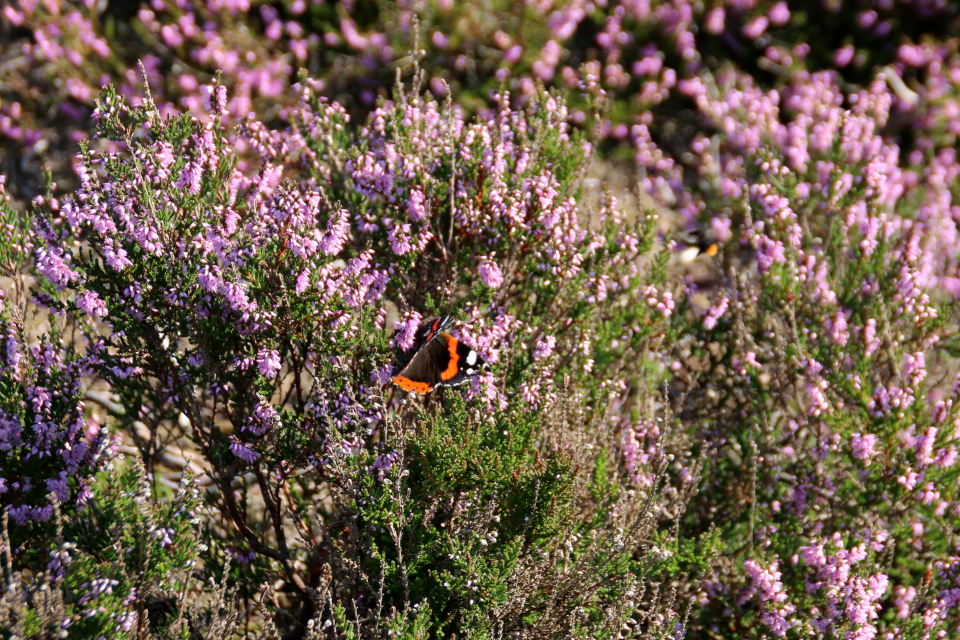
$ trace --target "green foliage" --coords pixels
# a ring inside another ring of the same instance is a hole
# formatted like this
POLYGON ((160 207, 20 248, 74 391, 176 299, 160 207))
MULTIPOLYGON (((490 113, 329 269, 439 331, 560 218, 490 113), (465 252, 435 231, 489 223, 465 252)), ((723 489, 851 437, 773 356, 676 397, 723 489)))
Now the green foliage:
MULTIPOLYGON (((154 502, 144 470, 135 463, 116 466, 111 464, 93 485, 93 495, 83 509, 56 510, 56 535, 46 540, 50 561, 42 572, 25 569, 6 573, 6 593, 0 604, 0 631, 24 638, 69 637, 125 637, 131 633, 143 637, 148 632, 158 637, 189 637, 188 619, 203 610, 200 602, 187 606, 186 595, 195 585, 198 558, 204 546, 198 537, 200 499, 191 477, 185 475, 173 496, 154 502)), ((3 544, 10 545, 5 530, 3 544)))

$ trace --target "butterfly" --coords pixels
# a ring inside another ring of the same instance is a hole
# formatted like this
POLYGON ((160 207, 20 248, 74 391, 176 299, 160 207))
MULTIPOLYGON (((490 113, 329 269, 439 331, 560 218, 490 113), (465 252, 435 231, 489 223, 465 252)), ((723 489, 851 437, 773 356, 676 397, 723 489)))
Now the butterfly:
POLYGON ((679 252, 678 260, 682 265, 691 262, 704 255, 713 258, 719 253, 720 246, 711 232, 698 229, 687 231, 682 231, 676 234, 677 238, 682 242, 686 244, 686 248, 679 252))
POLYGON ((425 394, 439 386, 455 386, 465 383, 473 376, 477 375, 485 364, 475 351, 444 331, 448 327, 453 323, 453 317, 447 316, 428 320, 421 324, 415 333, 412 346, 400 353, 394 366, 393 382, 405 390, 425 394))

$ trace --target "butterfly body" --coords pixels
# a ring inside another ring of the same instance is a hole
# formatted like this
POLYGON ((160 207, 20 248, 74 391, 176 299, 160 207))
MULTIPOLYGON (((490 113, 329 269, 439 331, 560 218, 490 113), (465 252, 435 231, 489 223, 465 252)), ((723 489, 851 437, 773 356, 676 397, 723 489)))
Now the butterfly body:
POLYGON ((403 389, 424 394, 439 386, 457 386, 464 383, 479 373, 484 363, 477 353, 471 348, 444 331, 454 320, 450 317, 443 317, 425 321, 416 331, 412 347, 399 354, 394 369, 393 382, 403 389))

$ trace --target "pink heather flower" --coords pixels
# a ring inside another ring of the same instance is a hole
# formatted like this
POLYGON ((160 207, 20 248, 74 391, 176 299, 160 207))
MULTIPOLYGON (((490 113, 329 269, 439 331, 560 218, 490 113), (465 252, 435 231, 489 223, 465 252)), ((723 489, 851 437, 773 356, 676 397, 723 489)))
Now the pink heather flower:
POLYGON ((864 357, 867 358, 873 355, 880 348, 880 342, 876 337, 876 329, 877 325, 876 320, 871 318, 866 321, 863 332, 864 352, 864 357))
POLYGON ((512 46, 505 52, 503 56, 503 60, 509 64, 513 64, 517 62, 522 56, 523 52, 523 47, 518 44, 512 46))
POLYGON ((868 407, 874 417, 880 417, 904 410, 913 404, 915 398, 909 389, 903 389, 894 386, 886 387, 881 386, 876 390, 868 403, 868 407))
POLYGON ((748 23, 742 28, 741 32, 744 37, 754 40, 761 37, 767 29, 769 24, 768 18, 764 16, 759 16, 748 23))
POLYGON ((785 262, 785 247, 781 241, 775 241, 765 235, 760 235, 758 240, 757 255, 757 259, 758 267, 761 273, 766 273, 776 263, 785 262))
POLYGON ((260 374, 268 378, 273 378, 279 371, 281 367, 281 363, 280 356, 277 350, 269 350, 263 349, 258 352, 256 359, 258 368, 260 374))
POLYGON ((904 357, 904 362, 901 374, 904 380, 906 380, 910 387, 915 389, 926 376, 925 356, 923 352, 917 352, 913 354, 906 354, 904 357))
POLYGON ((250 301, 244 289, 241 284, 233 282, 225 282, 222 286, 222 292, 230 308, 237 312, 244 313, 256 308, 256 303, 250 301))
POLYGON ((368 46, 369 40, 361 35, 356 27, 356 23, 350 18, 342 18, 340 22, 340 33, 348 45, 359 51, 365 50, 368 46))
POLYGON ((405 320, 397 320, 394 327, 395 331, 394 345, 403 351, 412 348, 415 334, 423 319, 421 315, 415 311, 411 311, 405 320))
POLYGON ((864 462, 865 466, 869 466, 871 459, 876 453, 876 448, 879 439, 876 435, 872 434, 863 435, 859 433, 854 433, 851 437, 851 445, 853 449, 853 453, 854 457, 864 462))
POLYGON ((405 255, 414 249, 410 236, 411 224, 399 224, 388 219, 384 221, 388 229, 388 238, 391 248, 395 255, 405 255))
POLYGON ((781 575, 778 569, 778 561, 773 561, 767 569, 752 559, 748 559, 744 564, 747 573, 750 577, 753 591, 758 597, 763 612, 760 619, 771 631, 777 637, 785 637, 791 625, 788 620, 789 616, 796 612, 796 607, 788 602, 788 596, 780 579, 781 575))
POLYGON ((232 453, 238 458, 246 462, 251 463, 255 462, 260 456, 260 454, 254 451, 234 436, 231 436, 232 443, 229 448, 232 453))
POLYGON ((653 422, 641 420, 634 426, 624 426, 622 446, 624 464, 634 483, 647 488, 653 484, 654 475, 649 466, 657 452, 657 444, 660 434, 658 426, 653 422))
POLYGON ((494 261, 485 256, 480 258, 480 263, 478 267, 478 271, 481 278, 486 285, 491 288, 496 289, 503 283, 504 279, 499 267, 494 261))
POLYGON ((810 402, 808 409, 808 415, 812 417, 817 417, 830 411, 830 405, 823 391, 828 387, 827 381, 819 376, 813 376, 813 379, 806 383, 806 389, 810 402))
POLYGON ((646 297, 646 301, 649 306, 666 317, 670 317, 675 307, 671 292, 664 292, 662 295, 662 300, 657 296, 661 295, 654 285, 648 285, 642 294, 646 297))
POLYGON ((725 10, 722 8, 715 8, 708 13, 705 24, 705 28, 707 32, 712 34, 717 35, 723 32, 725 28, 725 10))
POLYGON ((897 618, 904 619, 909 618, 910 609, 910 605, 914 600, 916 596, 916 589, 911 586, 898 586, 894 588, 894 595, 893 600, 897 618))
POLYGON ((547 82, 553 78, 557 64, 559 63, 562 51, 560 44, 555 40, 550 40, 544 46, 538 59, 533 62, 532 69, 534 75, 542 81, 547 82))
POLYGON ((913 491, 918 483, 924 477, 919 473, 909 469, 905 474, 897 477, 897 483, 902 485, 907 491, 913 491))
POLYGON ((715 217, 710 219, 710 228, 716 240, 721 243, 729 241, 732 237, 731 226, 733 221, 729 218, 721 217, 715 217))
POLYGON ((952 467, 960 456, 960 452, 958 452, 957 448, 952 445, 942 448, 938 451, 937 464, 943 468, 948 468, 952 467))
POLYGON ((843 68, 850 64, 853 59, 855 52, 853 45, 847 45, 835 51, 833 61, 836 68, 843 68))
POLYGON ((422 221, 427 215, 427 210, 425 204, 425 196, 423 192, 420 188, 416 188, 411 191, 407 207, 408 214, 413 221, 422 221))
POLYGON ((296 295, 301 295, 306 291, 310 284, 311 271, 309 267, 306 267, 298 276, 295 283, 295 288, 294 288, 296 295))
POLYGON ((719 320, 727 311, 729 303, 729 298, 725 295, 723 295, 717 304, 711 307, 706 311, 703 322, 704 328, 708 330, 711 330, 715 328, 719 320))
POLYGON ((56 246, 56 240, 50 244, 38 246, 35 252, 36 258, 36 267, 39 273, 55 284, 59 291, 66 289, 67 285, 78 277, 78 273, 69 267, 70 257, 58 246, 56 246))
POLYGON ((440 50, 445 50, 449 44, 449 41, 445 34, 440 31, 435 31, 432 37, 432 42, 435 47, 440 50))
POLYGON ((771 23, 777 26, 781 26, 785 24, 790 20, 791 14, 787 6, 786 2, 779 2, 772 7, 768 13, 768 17, 771 23))
POLYGON ((533 353, 533 357, 535 361, 539 361, 549 357, 552 354, 556 344, 556 338, 551 335, 543 335, 538 341, 533 353))
POLYGON ((318 249, 325 254, 331 256, 339 254, 342 250, 349 237, 350 226, 349 221, 349 213, 347 209, 340 209, 331 218, 328 223, 327 230, 319 244, 318 249))
POLYGON ((82 311, 87 314, 94 317, 104 317, 107 313, 107 309, 103 300, 101 300, 96 292, 88 291, 84 291, 77 295, 76 300, 77 307, 82 311))
POLYGON ((177 188, 184 189, 193 194, 199 194, 201 189, 203 176, 204 172, 202 158, 198 158, 186 163, 181 172, 176 183, 177 188))
POLYGON ((210 85, 205 85, 199 88, 204 101, 204 107, 207 112, 222 114, 226 113, 227 97, 227 90, 225 86, 220 85, 216 86, 210 85), (214 94, 216 94, 216 98, 214 103, 214 94))
POLYGON ((919 466, 925 467, 935 463, 934 450, 936 439, 939 429, 935 427, 929 427, 924 434, 916 438, 915 445, 917 453, 917 462, 919 466))
POLYGON ((828 324, 829 328, 829 334, 832 341, 839 346, 843 346, 847 344, 850 335, 847 329, 848 325, 846 315, 842 312, 837 312, 828 324))
POLYGON ((12 26, 17 27, 21 26, 23 24, 24 16, 22 12, 18 11, 13 7, 7 4, 3 9, 3 14, 10 22, 12 26))

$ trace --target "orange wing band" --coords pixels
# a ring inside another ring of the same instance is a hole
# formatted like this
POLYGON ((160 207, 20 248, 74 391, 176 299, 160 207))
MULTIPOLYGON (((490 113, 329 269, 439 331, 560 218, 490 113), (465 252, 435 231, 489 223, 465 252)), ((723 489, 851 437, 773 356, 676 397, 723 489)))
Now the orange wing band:
POLYGON ((459 356, 457 353, 457 348, 458 342, 455 338, 451 337, 446 334, 440 334, 447 338, 447 345, 450 357, 448 365, 446 369, 440 373, 440 378, 443 380, 449 380, 456 376, 458 371, 459 356))
POLYGON ((425 382, 417 382, 403 376, 397 376, 392 378, 393 382, 403 389, 409 391, 411 391, 422 394, 427 394, 430 390, 430 385, 425 382))

